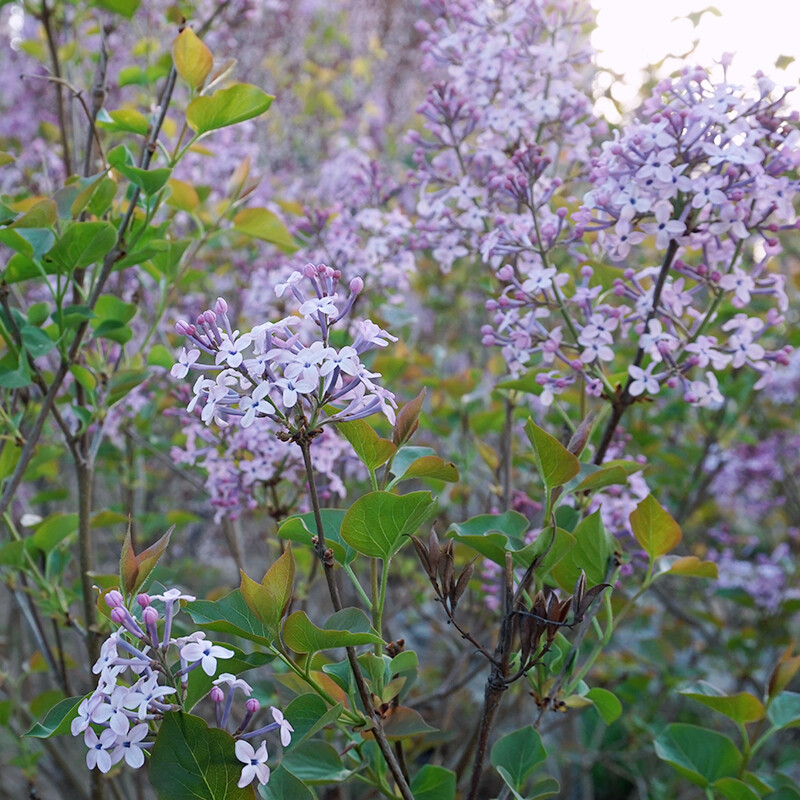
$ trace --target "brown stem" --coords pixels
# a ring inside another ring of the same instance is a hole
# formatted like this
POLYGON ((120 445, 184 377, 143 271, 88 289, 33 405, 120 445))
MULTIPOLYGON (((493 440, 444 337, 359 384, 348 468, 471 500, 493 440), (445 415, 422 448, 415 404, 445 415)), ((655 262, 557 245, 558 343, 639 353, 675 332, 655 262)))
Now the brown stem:
MULTIPOLYGON (((629 392, 634 379, 629 375, 623 390, 616 397, 611 398, 612 412, 604 430, 600 445, 594 459, 594 465, 602 464, 617 428, 628 407, 632 404, 634 399, 629 392)), ((650 322, 656 315, 664 285, 673 261, 679 246, 676 240, 671 239, 664 257, 653 293, 652 305, 644 324, 646 332, 650 322)), ((632 365, 638 367, 641 363, 645 354, 644 350, 640 344, 632 365)))
POLYGON ((58 47, 52 25, 52 11, 48 5, 47 0, 42 0, 42 6, 40 19, 45 32, 53 73, 57 80, 55 81, 58 119, 63 152, 62 158, 67 178, 72 174, 72 162, 70 148, 71 139, 69 133, 69 127, 63 94, 63 87, 60 81, 62 75, 58 53, 58 47))
MULTIPOLYGON (((361 671, 355 648, 351 646, 346 648, 347 657, 365 713, 372 724, 371 731, 389 769, 404 800, 414 800, 406 778, 383 728, 382 718, 374 707, 372 696, 361 671)), ((334 610, 339 612, 343 607, 335 576, 335 562, 332 551, 327 548, 322 522, 320 507, 313 468, 310 455, 311 435, 304 431, 294 437, 302 452, 316 528, 314 547, 316 555, 323 564, 326 581, 334 610)))
POLYGON ((506 568, 502 576, 503 614, 498 640, 485 690, 483 711, 480 719, 470 784, 467 800, 477 800, 479 788, 488 747, 489 738, 502 696, 508 687, 507 679, 509 672, 511 650, 515 624, 513 588, 513 566, 512 557, 509 552, 506 557, 506 568))

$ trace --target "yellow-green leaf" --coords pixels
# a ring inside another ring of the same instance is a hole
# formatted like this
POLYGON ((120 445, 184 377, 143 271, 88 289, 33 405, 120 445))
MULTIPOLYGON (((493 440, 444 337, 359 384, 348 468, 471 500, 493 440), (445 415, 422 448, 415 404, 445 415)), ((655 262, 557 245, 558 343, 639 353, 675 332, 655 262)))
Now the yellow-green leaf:
POLYGON ((701 561, 697 556, 686 556, 677 559, 672 563, 667 574, 675 574, 687 577, 718 578, 718 568, 716 562, 706 561, 701 561))
POLYGON ((172 178, 168 180, 168 185, 170 189, 170 195, 166 201, 168 205, 183 211, 193 212, 200 202, 197 192, 191 184, 172 178))
POLYGON ((648 554, 652 558, 664 555, 674 548, 682 540, 682 534, 680 526, 650 493, 637 506, 630 516, 630 520, 633 532, 638 542, 648 554))
POLYGON ((199 90, 203 85, 213 66, 213 57, 210 51, 190 27, 186 27, 174 40, 172 50, 176 70, 182 79, 194 90, 199 90))
POLYGON ((291 253, 297 250, 297 246, 289 231, 277 215, 265 208, 247 208, 237 213, 233 220, 233 225, 235 230, 276 245, 284 252, 291 253))
POLYGON ((529 418, 525 426, 526 433, 533 447, 535 459, 544 484, 548 490, 565 484, 579 473, 580 467, 578 459, 571 453, 555 438, 540 428, 529 418))

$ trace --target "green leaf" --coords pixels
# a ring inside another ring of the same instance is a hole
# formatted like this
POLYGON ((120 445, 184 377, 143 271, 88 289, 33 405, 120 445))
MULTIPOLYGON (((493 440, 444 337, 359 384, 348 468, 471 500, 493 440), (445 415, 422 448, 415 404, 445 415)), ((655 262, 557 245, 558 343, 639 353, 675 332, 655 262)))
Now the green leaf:
POLYGON ((373 471, 387 462, 395 453, 398 448, 390 441, 380 437, 365 420, 354 420, 354 421, 338 423, 337 428, 344 437, 349 442, 357 456, 369 470, 373 471))
MULTIPOLYGON (((323 529, 327 545, 333 550, 336 561, 343 564, 349 564, 356 558, 357 552, 342 540, 340 533, 341 525, 346 513, 345 509, 322 509, 321 513, 323 529)), ((277 534, 280 539, 293 541, 309 547, 316 528, 313 511, 305 514, 289 518, 280 527, 277 534)))
POLYGON ((606 725, 609 725, 619 718, 622 712, 622 705, 616 695, 609 691, 599 687, 594 687, 584 696, 589 699, 597 710, 606 725))
POLYGON ((637 506, 630 516, 630 522, 636 539, 651 558, 664 555, 675 547, 681 541, 682 535, 680 527, 676 521, 665 511, 652 495, 648 494, 637 506))
POLYGON ((305 786, 303 782, 289 772, 282 764, 271 773, 269 783, 260 789, 261 797, 267 800, 316 800, 316 795, 305 786))
POLYGON ((8 227, 15 229, 25 228, 40 229, 45 229, 54 225, 57 219, 57 206, 54 200, 47 198, 36 202, 26 211, 14 220, 8 227))
POLYGON ((449 530, 456 532, 459 537, 481 537, 491 532, 499 532, 509 539, 522 543, 523 538, 530 528, 530 523, 526 517, 516 511, 508 511, 501 514, 484 514, 473 517, 463 523, 452 523, 449 530))
POLYGON ((557 780, 550 778, 545 778, 544 780, 538 781, 528 793, 526 800, 541 800, 558 795, 560 791, 560 785, 557 780))
POLYGON ((594 465, 580 464, 580 471, 582 474, 586 470, 586 474, 575 487, 569 490, 574 493, 595 491, 613 485, 623 485, 627 483, 627 475, 624 469, 618 466, 610 466, 596 467, 587 470, 594 465))
POLYGON ((587 585, 591 586, 605 582, 609 562, 615 551, 615 541, 605 528, 599 510, 581 521, 574 530, 575 545, 552 570, 552 576, 561 588, 571 593, 582 569, 586 573, 587 585))
POLYGON ((242 596, 249 607, 269 631, 273 639, 278 639, 280 622, 291 601, 294 587, 295 565, 290 545, 270 568, 260 583, 253 581, 241 570, 241 584, 240 589, 242 596))
POLYGON ((123 322, 128 322, 135 316, 137 309, 136 304, 125 302, 114 295, 110 295, 106 294, 99 297, 95 305, 94 313, 98 321, 113 320, 123 322))
POLYGON ((43 324, 47 320, 50 315, 51 307, 48 302, 39 302, 31 305, 28 310, 27 315, 28 323, 33 326, 37 327, 43 324))
POLYGON ((767 717, 773 726, 779 729, 783 729, 800 725, 800 694, 794 692, 784 691, 773 698, 767 710, 767 717))
POLYGON ((47 354, 56 345, 47 333, 39 328, 29 325, 24 325, 20 330, 20 334, 22 342, 27 352, 34 358, 47 354))
POLYGON ((674 723, 667 726, 655 741, 655 750, 658 757, 667 762, 681 774, 697 785, 704 788, 723 777, 735 777, 738 773, 741 761, 741 756, 733 742, 727 737, 712 730, 693 725, 681 723, 674 723))
POLYGON ((352 772, 345 768, 335 749, 326 742, 316 740, 304 742, 300 745, 289 750, 283 755, 282 766, 293 775, 307 784, 335 783, 346 780, 352 772))
POLYGON ((15 364, 13 354, 9 354, 4 361, 10 359, 13 363, 8 366, 4 365, 0 367, 0 387, 11 388, 21 388, 32 384, 27 356, 24 352, 20 352, 15 364))
POLYGON ((187 605, 186 610, 194 623, 203 629, 237 636, 262 645, 271 645, 272 637, 268 629, 253 613, 247 605, 238 588, 218 601, 197 600, 187 605))
POLYGON ((140 135, 146 135, 149 130, 150 124, 146 116, 134 109, 124 109, 108 111, 102 108, 97 118, 97 126, 109 132, 119 132, 132 133, 140 135))
POLYGON ((403 447, 398 453, 392 465, 392 473, 396 476, 395 481, 417 478, 430 478, 450 482, 457 482, 459 478, 458 468, 451 462, 447 462, 436 454, 431 448, 423 447, 403 447))
POLYGON ((24 736, 36 738, 50 738, 51 736, 62 735, 69 733, 72 720, 78 716, 78 708, 85 696, 64 698, 46 713, 42 720, 34 724, 24 736))
POLYGON ((121 15, 129 19, 133 17, 140 4, 141 0, 93 0, 95 5, 121 15))
POLYGON ((78 531, 78 515, 58 512, 50 515, 38 525, 32 539, 35 546, 45 554, 49 553, 57 547, 67 538, 78 531))
POLYGON ((295 747, 323 728, 335 722, 344 708, 344 703, 339 703, 329 708, 323 699, 314 693, 307 693, 294 698, 284 710, 284 715, 293 727, 294 731, 289 749, 295 747))
POLYGON ((233 217, 233 226, 235 230, 266 242, 274 244, 282 251, 286 253, 294 253, 298 247, 286 226, 277 215, 265 208, 248 208, 240 211, 233 217))
POLYGON ((440 766, 428 764, 418 771, 410 785, 411 792, 416 800, 454 800, 456 787, 456 774, 450 770, 440 766))
POLYGON ((268 110, 274 98, 253 85, 238 83, 228 88, 217 91, 210 96, 201 96, 194 99, 189 105, 186 112, 187 124, 200 135, 256 117, 268 110))
POLYGON ((400 549, 410 535, 435 513, 436 504, 429 492, 422 491, 399 495, 379 491, 366 494, 357 500, 347 511, 341 525, 341 538, 361 554, 386 560, 400 549))
POLYGON ((525 426, 526 433, 533 447, 536 463, 544 484, 548 491, 566 483, 577 475, 580 469, 580 464, 577 458, 571 453, 556 439, 540 428, 529 418, 525 426))
POLYGON ((526 779, 534 770, 538 766, 546 760, 547 754, 538 732, 531 726, 527 726, 504 736, 496 742, 491 751, 491 765, 497 769, 503 767, 511 781, 510 786, 518 792, 522 791, 526 779))
POLYGON ((157 366, 166 369, 170 369, 175 362, 175 356, 170 350, 163 345, 157 344, 150 349, 147 355, 146 363, 150 366, 157 366))
POLYGON ((401 705, 390 709, 384 721, 384 732, 389 740, 396 741, 411 736, 435 732, 437 729, 428 725, 416 710, 401 705))
POLYGON ((109 151, 107 155, 107 160, 110 165, 133 184, 141 189, 145 195, 153 195, 162 189, 171 176, 172 170, 166 167, 160 168, 145 169, 134 166, 132 154, 123 144, 109 151))
POLYGON ((198 717, 180 712, 165 712, 152 752, 149 768, 151 782, 160 800, 176 800, 180 798, 195 800, 255 800, 256 794, 252 785, 239 789, 237 784, 241 776, 242 763, 235 757, 233 736, 218 728, 209 728, 205 721, 198 717))
POLYGON ((361 610, 356 608, 346 608, 332 615, 326 622, 322 629, 312 624, 304 611, 296 611, 288 617, 283 628, 283 638, 287 646, 298 653, 313 653, 327 649, 368 644, 383 644, 381 637, 373 631, 369 620, 361 610))
POLYGON ((748 692, 742 692, 732 695, 727 695, 706 681, 699 681, 692 686, 678 693, 695 700, 712 709, 739 723, 748 723, 763 719, 765 712, 764 706, 758 698, 748 692))
POLYGON ((575 547, 575 537, 562 528, 556 528, 553 534, 553 527, 547 527, 540 532, 535 541, 521 550, 515 557, 517 561, 527 565, 537 556, 543 556, 539 569, 540 574, 546 574, 558 564, 575 547))
POLYGON ((744 782, 734 778, 726 777, 718 780, 713 783, 712 787, 714 791, 719 793, 727 800, 760 800, 760 795, 755 792, 744 782))

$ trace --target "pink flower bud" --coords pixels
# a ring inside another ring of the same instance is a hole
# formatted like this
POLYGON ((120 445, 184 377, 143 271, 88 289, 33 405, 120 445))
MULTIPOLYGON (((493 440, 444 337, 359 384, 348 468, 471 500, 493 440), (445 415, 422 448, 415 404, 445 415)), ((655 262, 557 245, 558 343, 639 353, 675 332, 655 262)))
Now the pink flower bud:
POLYGON ((136 600, 140 607, 145 608, 150 605, 151 599, 149 595, 145 593, 141 593, 137 596, 136 600))
POLYGON ((210 324, 216 321, 216 315, 213 310, 209 309, 202 314, 204 321, 210 324))
POLYGON ((356 277, 351 280, 349 287, 351 294, 358 294, 363 291, 364 285, 363 279, 360 277, 356 277))
POLYGON ((124 599, 122 595, 118 590, 115 589, 108 592, 105 596, 105 602, 110 608, 115 609, 120 606, 124 604, 124 599))
POLYGON ((315 278, 317 275, 317 267, 311 263, 307 263, 303 268, 302 272, 305 277, 310 278, 315 278))
POLYGON ((228 305, 226 301, 222 297, 218 297, 214 306, 215 310, 218 314, 225 314, 228 309, 228 305))
POLYGON ((249 698, 245 704, 246 710, 251 713, 254 714, 260 710, 260 702, 255 698, 249 698))
POLYGON ((113 622, 117 624, 122 624, 126 618, 126 614, 124 608, 120 606, 115 606, 111 611, 110 616, 113 622))
POLYGON ((210 690, 209 695, 212 701, 216 703, 220 703, 224 701, 225 697, 224 692, 219 686, 215 686, 210 690))
POLYGON ((157 622, 159 617, 158 611, 152 606, 148 606, 143 610, 142 617, 144 621, 147 625, 153 624, 157 622))

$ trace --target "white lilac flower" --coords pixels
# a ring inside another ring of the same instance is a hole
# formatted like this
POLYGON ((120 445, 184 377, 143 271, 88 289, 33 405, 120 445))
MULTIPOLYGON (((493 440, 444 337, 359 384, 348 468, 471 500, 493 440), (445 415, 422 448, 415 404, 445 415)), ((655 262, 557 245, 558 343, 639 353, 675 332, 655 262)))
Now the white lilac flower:
POLYGON ((196 347, 187 352, 185 346, 182 350, 178 363, 171 368, 171 375, 179 380, 187 376, 189 370, 194 364, 200 356, 200 351, 196 347))
POLYGON ((281 744, 286 747, 291 743, 291 735, 294 731, 294 729, 290 723, 285 718, 282 712, 276 707, 272 706, 270 709, 274 720, 279 725, 280 731, 281 744))
POLYGON ((126 735, 118 737, 115 748, 111 754, 111 761, 113 765, 124 759, 127 765, 133 768, 139 768, 144 764, 145 758, 141 743, 147 735, 149 729, 147 723, 141 723, 133 727, 126 735))
POLYGON ((257 751, 247 742, 241 739, 236 742, 235 751, 237 758, 245 764, 237 785, 241 789, 257 779, 261 785, 267 785, 270 775, 270 770, 266 763, 268 756, 266 742, 262 742, 257 751))
POLYGON ((646 391, 650 394, 657 394, 659 390, 659 383, 652 375, 652 370, 656 366, 656 362, 651 362, 646 369, 633 365, 629 366, 628 371, 629 375, 633 380, 629 388, 629 394, 635 397, 641 395, 646 391))
POLYGON ((152 673, 148 678, 142 679, 138 682, 132 688, 136 693, 132 699, 135 703, 131 708, 137 711, 139 720, 144 720, 151 703, 162 703, 162 698, 175 692, 174 688, 166 686, 162 686, 158 684, 158 677, 157 673, 152 673))
POLYGON ((192 664, 199 661, 203 670, 207 675, 212 676, 216 673, 217 667, 217 659, 226 659, 234 657, 234 652, 221 646, 212 644, 211 642, 202 641, 200 642, 191 642, 183 646, 180 651, 180 655, 187 663, 192 664))
POLYGON ((117 741, 117 735, 112 729, 108 728, 103 731, 99 737, 92 728, 87 728, 84 735, 84 741, 88 749, 86 760, 87 768, 91 770, 97 767, 102 773, 106 773, 111 769, 112 763, 112 757, 110 751, 117 741))
POLYGON ((252 692, 252 687, 245 681, 230 673, 221 673, 213 682, 214 686, 219 686, 221 684, 225 684, 229 686, 231 690, 240 689, 248 698, 252 692))

